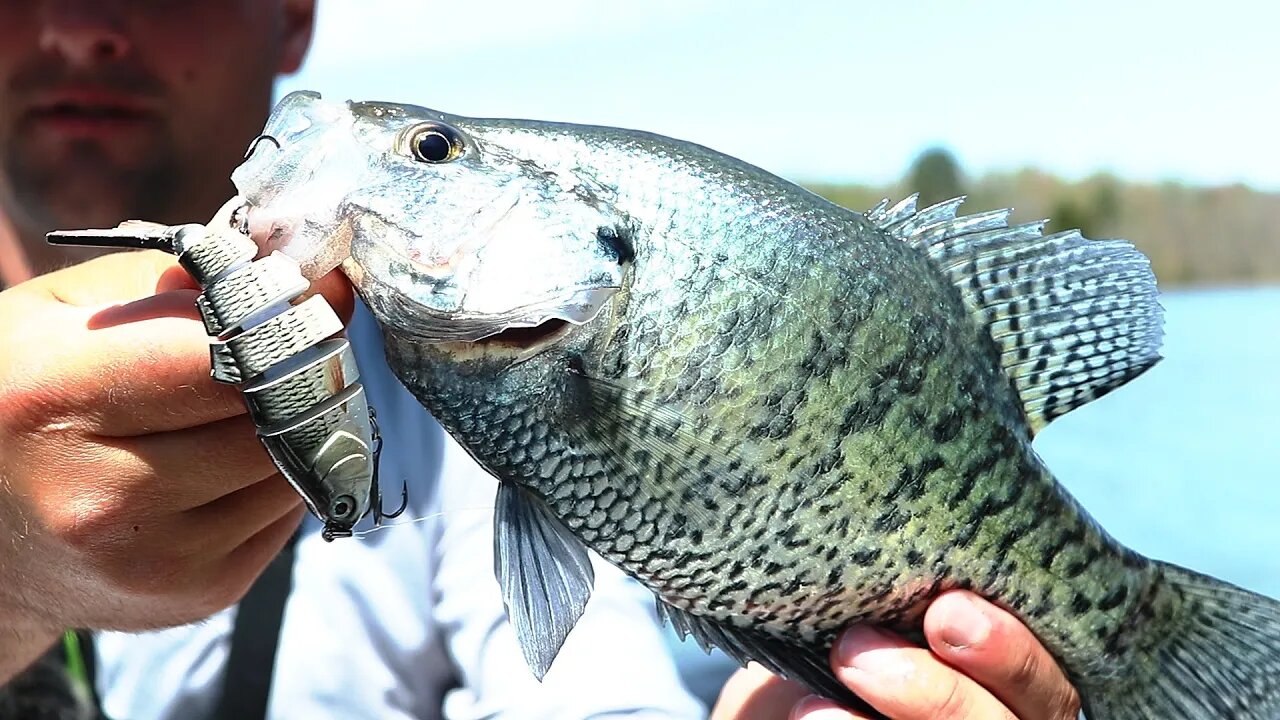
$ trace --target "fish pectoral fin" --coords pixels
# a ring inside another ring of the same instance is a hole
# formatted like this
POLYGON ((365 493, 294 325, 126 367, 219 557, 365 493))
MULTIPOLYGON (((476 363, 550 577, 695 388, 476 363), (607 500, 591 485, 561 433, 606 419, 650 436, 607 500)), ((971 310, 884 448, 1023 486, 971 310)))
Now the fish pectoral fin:
POLYGON ((958 290, 972 316, 994 342, 1002 368, 1018 392, 1030 427, 1036 432, 1060 416, 1107 393, 1143 373, 1159 360, 1163 321, 1154 277, 1148 259, 1127 240, 1087 240, 1077 229, 1044 235, 1044 221, 1008 226, 1009 209, 957 217, 961 197, 918 210, 914 195, 890 207, 886 200, 864 215, 879 229, 923 251, 958 290))
MULTIPOLYGON (((625 474, 644 484, 658 483, 664 494, 688 483, 698 496, 712 497, 718 494, 738 492, 749 485, 766 482, 761 472, 765 454, 759 445, 737 433, 726 431, 699 409, 688 404, 655 398, 641 383, 627 379, 601 378, 578 367, 570 369, 579 385, 574 394, 577 403, 565 416, 565 426, 583 446, 617 466, 612 469, 625 474)), ((709 510, 699 504, 685 509, 690 515, 701 515, 709 510)))
POLYGON ((848 707, 865 713, 873 712, 869 706, 855 695, 835 677, 829 665, 829 648, 816 645, 804 646, 784 642, 758 630, 731 626, 684 611, 656 598, 658 616, 670 623, 682 640, 690 635, 706 653, 712 647, 717 647, 744 668, 748 662, 755 661, 776 675, 804 684, 812 691, 844 704, 848 707))
POLYGON ((583 613, 593 589, 594 573, 586 548, 535 496, 517 485, 500 482, 495 512, 495 571, 509 618, 524 656, 534 675, 541 681, 552 664, 564 641, 583 613))

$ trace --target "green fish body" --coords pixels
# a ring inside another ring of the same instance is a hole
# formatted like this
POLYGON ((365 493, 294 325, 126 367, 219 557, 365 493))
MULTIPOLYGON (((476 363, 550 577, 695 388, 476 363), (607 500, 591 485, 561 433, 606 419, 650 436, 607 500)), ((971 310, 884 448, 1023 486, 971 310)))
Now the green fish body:
POLYGON ((1054 478, 1032 448, 1033 434, 1055 418, 1125 383, 1157 362, 1162 318, 1148 261, 1127 242, 1086 240, 1076 232, 1043 235, 1041 223, 1008 226, 1008 211, 957 217, 958 199, 920 210, 911 200, 854 213, 750 165, 692 144, 634 131, 550 123, 462 118, 411 106, 367 103, 326 104, 311 95, 287 98, 273 117, 280 152, 236 171, 242 193, 268 211, 309 180, 290 155, 341 142, 364 163, 335 193, 342 201, 293 223, 296 244, 349 243, 342 265, 385 330, 388 361, 399 378, 481 464, 502 481, 497 506, 496 568, 511 618, 534 672, 544 674, 591 593, 587 547, 645 584, 678 631, 865 709, 831 674, 827 657, 838 632, 855 623, 874 622, 919 638, 924 608, 942 590, 968 588, 1013 611, 1044 642, 1077 686, 1090 719, 1280 718, 1280 604, 1196 573, 1143 557, 1110 538, 1054 478), (307 131, 284 132, 284 118, 311 117, 307 131))

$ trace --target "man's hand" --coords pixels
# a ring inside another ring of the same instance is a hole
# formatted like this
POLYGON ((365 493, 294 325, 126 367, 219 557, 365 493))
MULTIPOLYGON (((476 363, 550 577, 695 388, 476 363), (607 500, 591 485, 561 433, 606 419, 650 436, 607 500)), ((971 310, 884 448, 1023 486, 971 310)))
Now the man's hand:
MULTIPOLYGON (((1076 720, 1080 705, 1079 697, 1049 653, 1015 617, 971 593, 957 591, 941 595, 927 610, 924 627, 930 649, 916 648, 895 635, 867 627, 850 628, 832 650, 831 661, 835 674, 847 687, 891 720, 1076 720)), ((727 683, 712 714, 712 720, 862 720, 868 716, 848 711, 825 699, 809 696, 801 686, 777 678, 756 665, 737 672, 727 683)))
MULTIPOLYGON (((0 293, 0 546, 0 626, 13 630, 0 636, 0 683, 24 665, 66 626, 135 630, 168 626, 203 618, 237 601, 292 533, 302 513, 299 497, 277 472, 255 434, 238 390, 210 379, 208 342, 193 304, 197 290, 171 256, 156 252, 115 254, 38 278, 0 293)), ((330 300, 344 317, 350 314, 351 296, 346 282, 329 282, 330 300)))

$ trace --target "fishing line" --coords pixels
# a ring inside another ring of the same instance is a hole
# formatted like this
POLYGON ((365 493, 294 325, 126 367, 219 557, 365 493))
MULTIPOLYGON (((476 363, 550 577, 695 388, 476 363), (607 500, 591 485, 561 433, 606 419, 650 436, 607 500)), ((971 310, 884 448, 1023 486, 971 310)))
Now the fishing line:
MULTIPOLYGON (((384 524, 363 530, 354 532, 352 537, 363 538, 377 532, 393 528, 413 525, 444 516, 446 512, 440 511, 415 518, 398 522, 384 524)), ((494 508, 493 504, 488 506, 472 507, 452 509, 449 513, 459 513, 483 511, 493 512, 494 508)))

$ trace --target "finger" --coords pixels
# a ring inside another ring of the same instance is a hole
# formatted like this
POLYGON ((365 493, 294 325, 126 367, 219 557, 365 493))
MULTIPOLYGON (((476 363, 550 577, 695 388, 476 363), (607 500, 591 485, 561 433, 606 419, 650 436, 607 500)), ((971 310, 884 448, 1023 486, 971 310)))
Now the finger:
MULTIPOLYGON (((197 585, 206 580, 214 564, 264 529, 299 509, 301 499, 284 478, 278 473, 200 507, 177 513, 134 513, 111 524, 95 525, 83 546, 99 549, 116 558, 122 568, 115 573, 119 577, 132 577, 167 583, 180 576, 197 585)), ((177 588, 162 587, 163 592, 176 592, 177 588)))
MULTIPOLYGON (((91 356, 100 360, 103 366, 91 368, 85 384, 98 390, 87 404, 96 409, 97 424, 90 429, 108 435, 123 436, 188 427, 246 412, 243 400, 238 390, 210 378, 209 342, 195 306, 196 290, 180 289, 99 310, 89 319, 89 326, 100 331, 93 336, 98 345, 91 356)), ((313 291, 322 292, 344 321, 350 320, 354 301, 350 283, 341 272, 336 271, 313 283, 313 291)), ((69 351, 88 355, 81 344, 69 351)), ((74 403, 79 407, 87 405, 81 397, 74 403)), ((76 388, 74 377, 65 385, 76 388)))
POLYGON ((345 323, 349 322, 354 310, 354 293, 352 285, 346 275, 339 270, 334 270, 313 282, 305 297, 317 293, 323 294, 326 300, 345 323))
POLYGON ((246 414, 190 428, 135 437, 97 439, 99 443, 113 447, 127 455, 131 461, 145 467, 134 473, 120 473, 134 486, 120 491, 129 493, 147 507, 163 512, 176 512, 204 505, 255 483, 275 473, 277 469, 257 436, 251 421, 246 414))
POLYGON ((844 708, 830 700, 819 696, 810 695, 804 698, 797 703, 789 716, 789 720, 874 720, 871 716, 844 708))
POLYGON ((115 252, 35 278, 25 285, 30 292, 43 294, 67 305, 78 307, 96 307, 133 301, 156 293, 162 281, 177 265, 175 257, 160 250, 115 252))
POLYGON ((292 535, 296 532, 303 515, 302 507, 295 507, 246 540, 219 562, 219 576, 230 592, 218 605, 229 605, 240 600, 273 557, 279 554, 292 535))
POLYGON ((832 650, 832 664, 837 676, 847 687, 880 712, 896 720, 956 720, 978 718, 985 720, 1016 720, 1014 715, 990 693, 975 682, 941 661, 928 650, 916 647, 901 638, 873 628, 860 626, 845 632, 832 650))
POLYGON ((1009 613, 970 593, 957 591, 941 595, 926 612, 924 627, 930 646, 940 658, 987 688, 1019 717, 1034 717, 1052 720, 1074 720, 1078 715, 1080 704, 1079 696, 1050 654, 1024 625, 1009 613))
POLYGON ((746 720, 754 718, 786 718, 790 710, 798 700, 806 696, 809 692, 800 685, 777 677, 756 663, 749 663, 746 668, 737 671, 729 678, 721 692, 711 715, 711 720, 746 720))
POLYGON ((222 554, 233 550, 278 520, 297 511, 303 500, 283 476, 277 473, 260 481, 206 504, 183 513, 184 522, 193 537, 222 538, 216 549, 222 554), (228 527, 235 527, 237 532, 228 535, 228 527))
POLYGON ((3 307, 6 341, 26 352, 4 356, 6 383, 0 391, 23 410, 29 430, 59 426, 106 435, 124 436, 189 427, 245 413, 244 402, 235 388, 215 382, 210 376, 209 346, 202 324, 194 318, 192 291, 177 291, 120 305, 110 305, 103 308, 81 308, 61 303, 47 294, 31 293, 3 307), (91 330, 96 321, 102 326, 91 330))
POLYGON ((218 549, 208 548, 190 558, 201 558, 178 563, 181 587, 173 587, 173 582, 157 582, 168 586, 161 589, 165 600, 163 611, 168 611, 169 617, 153 618, 136 629, 191 622, 204 618, 239 601, 272 558, 278 554, 298 526, 304 510, 296 505, 254 530, 247 525, 224 522, 220 530, 218 549))

